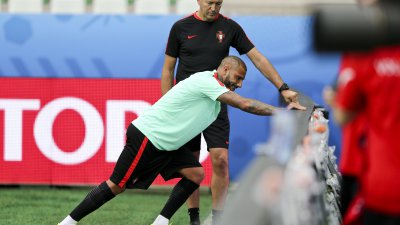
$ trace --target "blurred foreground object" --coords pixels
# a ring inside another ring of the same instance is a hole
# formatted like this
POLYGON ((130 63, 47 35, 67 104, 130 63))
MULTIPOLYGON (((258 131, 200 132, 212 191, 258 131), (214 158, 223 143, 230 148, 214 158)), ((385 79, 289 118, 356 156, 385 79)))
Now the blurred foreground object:
POLYGON ((390 0, 380 1, 376 5, 363 7, 356 5, 332 5, 318 6, 314 12, 314 25, 313 23, 314 47, 316 51, 362 51, 371 49, 380 46, 396 44, 400 44, 400 1, 390 0))
POLYGON ((336 159, 333 155, 334 148, 328 146, 327 141, 329 134, 327 125, 328 121, 322 108, 315 107, 313 101, 304 95, 300 95, 299 100, 301 104, 307 107, 307 111, 291 111, 272 117, 270 139, 265 143, 259 144, 256 149, 258 156, 242 175, 238 188, 230 197, 223 216, 220 225, 300 225, 304 224, 311 225, 327 224, 332 225, 339 225, 341 221, 338 202, 340 187, 339 183, 340 176, 337 171, 336 159))

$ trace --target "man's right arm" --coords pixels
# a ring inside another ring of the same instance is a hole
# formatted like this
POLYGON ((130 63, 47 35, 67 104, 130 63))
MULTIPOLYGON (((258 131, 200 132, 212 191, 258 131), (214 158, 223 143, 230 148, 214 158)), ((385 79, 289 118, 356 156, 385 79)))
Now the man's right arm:
POLYGON ((246 112, 247 112, 258 115, 267 115, 265 116, 273 115, 278 108, 275 107, 264 103, 257 100, 243 97, 239 95, 232 91, 228 91, 218 97, 217 100, 219 101, 240 109, 246 112))
POLYGON ((163 96, 165 94, 173 87, 174 83, 174 72, 177 59, 168 55, 165 55, 164 64, 162 69, 161 82, 161 90, 163 96))

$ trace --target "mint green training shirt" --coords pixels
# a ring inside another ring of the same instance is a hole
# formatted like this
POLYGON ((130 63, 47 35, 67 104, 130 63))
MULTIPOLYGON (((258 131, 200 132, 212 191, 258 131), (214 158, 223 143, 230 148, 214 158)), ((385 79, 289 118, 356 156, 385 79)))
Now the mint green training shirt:
POLYGON ((221 109, 220 102, 216 100, 218 97, 229 90, 216 77, 216 71, 207 71, 194 74, 188 78, 180 82, 176 85, 161 98, 151 107, 140 115, 132 124, 138 128, 158 149, 169 151, 176 150, 200 133, 212 123, 215 121, 221 109))

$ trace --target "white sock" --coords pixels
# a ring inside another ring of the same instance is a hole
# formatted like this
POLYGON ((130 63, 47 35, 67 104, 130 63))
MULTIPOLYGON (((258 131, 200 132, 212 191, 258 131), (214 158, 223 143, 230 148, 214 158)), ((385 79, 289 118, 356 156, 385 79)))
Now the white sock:
POLYGON ((61 225, 75 225, 79 222, 75 221, 72 217, 71 218, 69 214, 63 221, 58 224, 61 225))
POLYGON ((168 219, 161 215, 158 215, 158 216, 155 220, 152 225, 168 225, 169 223, 169 219, 168 219))

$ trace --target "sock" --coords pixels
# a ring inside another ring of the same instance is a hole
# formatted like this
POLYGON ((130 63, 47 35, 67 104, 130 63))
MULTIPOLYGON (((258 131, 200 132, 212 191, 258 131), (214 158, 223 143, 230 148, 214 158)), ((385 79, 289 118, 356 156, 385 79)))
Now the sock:
POLYGON ((199 213, 199 208, 189 208, 188 211, 188 213, 190 217, 190 221, 191 223, 194 222, 200 222, 199 213))
POLYGON ((58 224, 61 225, 75 225, 77 224, 77 220, 76 222, 69 214, 63 221, 58 224))
POLYGON ((212 209, 212 224, 214 225, 218 224, 219 221, 222 215, 223 211, 224 210, 220 210, 212 209))
POLYGON ((187 199, 199 186, 199 185, 186 178, 182 178, 175 186, 172 191, 170 196, 160 214, 164 216, 165 218, 170 219, 173 215, 184 203, 187 199))
POLYGON ((153 225, 168 225, 169 223, 169 219, 168 219, 161 215, 160 214, 152 224, 153 225))
POLYGON ((103 182, 97 187, 92 190, 86 197, 70 214, 70 215, 75 221, 79 221, 84 217, 97 209, 105 203, 115 197, 111 190, 108 186, 106 182, 103 182))

